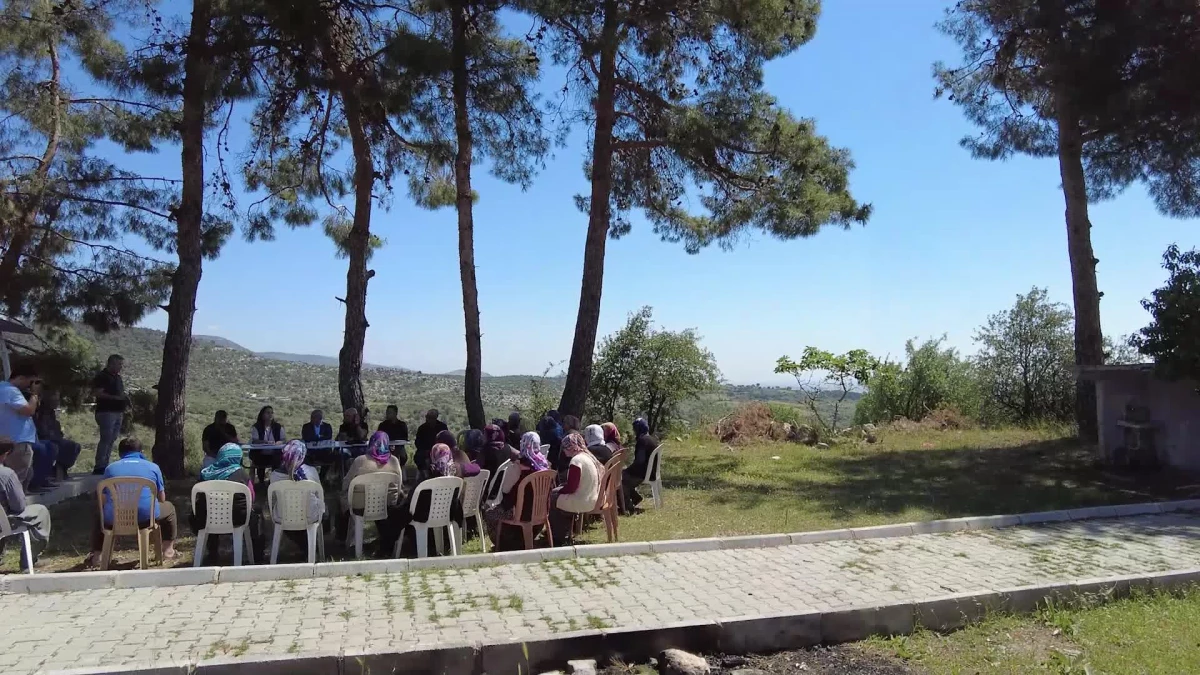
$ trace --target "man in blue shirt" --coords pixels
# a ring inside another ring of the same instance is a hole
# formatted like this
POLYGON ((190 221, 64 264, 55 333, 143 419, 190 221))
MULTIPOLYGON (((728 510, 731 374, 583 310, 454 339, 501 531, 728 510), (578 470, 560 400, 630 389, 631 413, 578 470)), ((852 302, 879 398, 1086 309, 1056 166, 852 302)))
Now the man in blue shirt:
POLYGON ((14 449, 5 460, 5 464, 15 472, 24 487, 28 488, 34 475, 35 458, 39 465, 44 464, 42 455, 47 449, 43 447, 34 448, 38 440, 33 416, 40 403, 41 380, 32 364, 18 364, 12 370, 8 381, 0 382, 0 438, 6 438, 14 443, 14 449), (29 391, 28 399, 22 392, 29 391))
MULTIPOLYGON (((157 494, 151 494, 149 490, 143 490, 138 503, 138 518, 140 527, 147 527, 153 518, 161 528, 165 560, 177 558, 173 545, 177 531, 176 511, 172 503, 166 499, 164 478, 160 468, 143 455, 141 442, 134 438, 124 438, 118 445, 119 460, 108 465, 104 472, 104 479, 127 477, 144 478, 154 483, 157 494)), ((104 534, 98 519, 92 534, 91 551, 84 565, 89 567, 98 562, 103 548, 104 534)), ((113 508, 110 495, 106 494, 104 499, 103 518, 105 526, 111 526, 113 519, 113 508)))

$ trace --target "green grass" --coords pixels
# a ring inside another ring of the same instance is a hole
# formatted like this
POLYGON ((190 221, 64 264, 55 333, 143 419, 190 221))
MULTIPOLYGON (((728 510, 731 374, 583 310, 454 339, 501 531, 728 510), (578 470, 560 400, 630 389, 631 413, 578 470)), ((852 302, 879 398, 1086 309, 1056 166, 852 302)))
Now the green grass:
MULTIPOLYGON (((896 431, 883 428, 878 444, 848 443, 821 450, 797 444, 770 443, 731 448, 709 438, 667 439, 663 452, 664 508, 656 511, 648 499, 641 504, 643 513, 619 521, 622 542, 816 530, 977 515, 1015 513, 1083 506, 1188 498, 1195 492, 1195 480, 1165 475, 1137 479, 1094 468, 1092 453, 1061 429, 938 430, 896 431)), ((604 541, 604 527, 594 526, 582 537, 588 543, 604 541)))
MULTIPOLYGON (((1193 497, 1196 479, 1173 472, 1139 479, 1094 468, 1091 453, 1060 429, 1029 430, 897 431, 882 429, 879 444, 846 443, 825 450, 789 443, 769 443, 733 448, 699 435, 691 439, 667 439, 664 451, 664 509, 654 510, 648 499, 642 503, 643 512, 620 519, 620 537, 623 542, 814 530, 975 515, 1014 513, 1083 506, 1193 497)), ((95 513, 95 496, 87 496, 52 506, 53 535, 38 567, 45 571, 78 571, 84 558, 95 513)), ((166 489, 180 517, 179 566, 190 566, 194 539, 187 522, 191 481, 171 482, 166 489)), ((580 584, 572 567, 555 568, 551 581, 562 588, 580 584)), ((129 540, 120 544, 116 569, 130 569, 137 555, 129 540)), ((353 554, 331 536, 325 539, 330 560, 348 560, 353 554)), ((590 543, 605 541, 604 527, 592 523, 580 541, 590 543)), ((7 546, 0 571, 17 571, 16 546, 7 546)), ((281 562, 301 561, 303 552, 286 543, 281 549, 281 562)), ((478 538, 466 540, 462 553, 480 552, 478 538)), ((226 537, 218 563, 227 565, 231 556, 226 537)), ((327 493, 327 504, 335 510, 337 494, 327 493)))
POLYGON ((999 616, 946 635, 925 631, 904 637, 871 640, 864 644, 867 651, 899 657, 918 669, 932 674, 1049 672, 1063 674, 1103 673, 1109 675, 1156 673, 1171 674, 1197 672, 1200 662, 1200 587, 1178 594, 1141 594, 1104 604, 1046 609, 1031 617, 999 616))

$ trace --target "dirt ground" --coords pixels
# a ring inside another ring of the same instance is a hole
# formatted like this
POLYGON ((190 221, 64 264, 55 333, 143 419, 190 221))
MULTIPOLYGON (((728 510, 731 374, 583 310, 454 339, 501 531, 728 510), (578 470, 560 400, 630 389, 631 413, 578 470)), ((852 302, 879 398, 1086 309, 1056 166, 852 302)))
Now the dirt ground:
MULTIPOLYGON (((850 644, 828 647, 818 647, 806 650, 780 652, 771 655, 733 656, 710 655, 706 656, 714 675, 845 675, 916 675, 923 672, 914 668, 897 658, 869 650, 857 645, 850 644)), ((658 672, 653 664, 614 664, 601 671, 601 675, 650 675, 658 672)))

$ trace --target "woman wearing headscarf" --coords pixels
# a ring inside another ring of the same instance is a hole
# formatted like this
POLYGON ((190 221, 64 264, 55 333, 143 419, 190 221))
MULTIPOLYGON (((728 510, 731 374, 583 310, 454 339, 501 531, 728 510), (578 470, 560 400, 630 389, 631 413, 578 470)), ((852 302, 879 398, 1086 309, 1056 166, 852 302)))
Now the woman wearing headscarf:
POLYGON ((506 443, 514 449, 519 448, 521 436, 522 436, 521 428, 522 422, 521 413, 513 411, 508 418, 507 425, 504 429, 506 443))
MULTIPOLYGON (((409 502, 391 511, 385 529, 380 529, 380 551, 385 554, 393 550, 397 536, 413 521, 422 522, 427 519, 431 505, 431 491, 420 491, 419 487, 409 497, 409 502), (410 501, 415 497, 417 501, 414 507, 410 501)), ((430 463, 432 478, 451 477, 460 477, 461 468, 454 458, 454 452, 448 444, 439 442, 430 449, 430 463)), ((461 529, 464 525, 463 513, 460 496, 456 495, 452 500, 450 517, 461 529)), ((410 536, 405 538, 404 555, 416 555, 415 537, 410 536)), ((431 537, 429 551, 435 550, 432 543, 433 531, 427 533, 431 537)), ((479 468, 471 463, 477 474, 479 468)))
POLYGON ((600 477, 603 471, 603 465, 590 453, 583 437, 574 431, 563 438, 561 453, 563 458, 569 462, 566 482, 551 493, 551 527, 556 546, 565 541, 572 531, 571 525, 575 515, 592 511, 599 497, 600 477))
POLYGON ((464 439, 465 452, 472 462, 479 462, 481 453, 486 441, 485 435, 484 431, 477 429, 471 429, 466 431, 464 439))
POLYGON ((538 432, 543 444, 549 445, 546 456, 552 468, 556 470, 561 470, 559 453, 564 433, 559 418, 558 412, 550 409, 539 423, 538 432))
MULTIPOLYGON (((523 544, 518 530, 510 528, 514 535, 511 547, 504 546, 504 541, 495 539, 496 528, 502 520, 512 519, 518 493, 514 488, 526 477, 533 473, 550 469, 549 463, 541 450, 542 440, 537 432, 528 432, 522 435, 517 460, 518 470, 508 470, 498 488, 501 499, 496 506, 486 509, 483 514, 488 532, 493 538, 493 545, 498 550, 506 550, 510 548, 521 548, 523 544)), ((530 517, 527 512, 523 517, 530 517)))
POLYGON ((583 431, 584 439, 588 450, 601 464, 605 464, 612 458, 612 450, 605 444, 604 432, 601 426, 593 424, 586 427, 583 431))
POLYGON ((519 456, 515 448, 510 446, 506 441, 506 434, 499 426, 494 424, 486 426, 484 430, 485 441, 480 460, 481 468, 489 471, 491 476, 495 476, 499 468, 505 461, 514 460, 519 456))
MULTIPOLYGON (((285 445, 281 452, 280 467, 271 473, 271 482, 298 481, 308 480, 320 485, 319 472, 313 467, 305 463, 307 452, 305 444, 298 440, 292 440, 285 445)), ((307 515, 309 523, 320 522, 326 511, 323 494, 312 495, 309 502, 307 515)), ((296 537, 298 545, 306 545, 306 534, 300 530, 292 533, 287 533, 289 537, 296 537)), ((269 504, 273 522, 277 524, 282 522, 275 504, 269 504)))
POLYGON ((642 498, 635 488, 644 481, 650 456, 659 445, 659 441, 651 434, 647 422, 640 418, 633 422, 633 429, 635 437, 635 451, 633 463, 623 471, 622 488, 625 493, 625 503, 631 506, 635 506, 641 502, 642 498))
POLYGON ((603 428, 605 442, 613 455, 617 454, 623 450, 621 443, 622 439, 618 427, 612 422, 606 422, 600 426, 603 428))
MULTIPOLYGON (((337 536, 344 539, 349 522, 349 516, 352 511, 361 514, 365 506, 365 492, 361 489, 352 494, 349 489, 355 477, 372 473, 384 472, 395 474, 402 487, 403 481, 403 465, 399 459, 391 453, 389 446, 390 439, 385 432, 375 431, 370 438, 366 452, 353 460, 343 481, 345 492, 337 525, 337 536)), ((401 500, 401 493, 404 488, 393 485, 389 490, 388 504, 391 509, 401 500)))
MULTIPOLYGON (((247 486, 250 491, 249 501, 244 494, 234 495, 233 506, 233 526, 238 527, 249 524, 253 541, 257 541, 257 517, 251 523, 254 498, 254 489, 252 477, 242 466, 243 451, 239 444, 233 443, 225 443, 219 449, 212 462, 201 470, 199 482, 215 481, 219 480, 239 483, 247 486)), ((207 520, 206 493, 200 492, 193 503, 190 524, 194 532, 205 529, 207 520)))

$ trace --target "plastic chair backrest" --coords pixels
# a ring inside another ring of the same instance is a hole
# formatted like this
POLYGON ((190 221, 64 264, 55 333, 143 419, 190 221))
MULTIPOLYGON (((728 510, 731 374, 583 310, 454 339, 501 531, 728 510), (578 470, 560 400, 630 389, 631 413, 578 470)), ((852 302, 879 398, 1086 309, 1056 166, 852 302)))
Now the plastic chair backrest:
POLYGON ((103 521, 104 505, 107 494, 113 506, 113 520, 110 527, 114 535, 137 535, 139 531, 138 505, 144 491, 150 491, 152 506, 157 500, 157 485, 149 479, 134 477, 118 477, 102 480, 97 487, 97 497, 100 508, 100 516, 103 521))
POLYGON ((552 445, 548 444, 543 444, 539 447, 543 455, 547 455, 552 445))
POLYGON ((491 501, 498 498, 508 471, 513 469, 516 465, 512 460, 505 460, 497 469, 496 474, 489 483, 486 500, 491 501))
POLYGON ((661 452, 663 445, 659 444, 651 453, 647 466, 647 471, 645 479, 647 483, 657 480, 659 475, 660 470, 661 452))
POLYGON ((202 481, 194 485, 190 495, 193 511, 199 494, 204 494, 206 515, 204 526, 207 534, 233 534, 234 528, 233 515, 235 496, 241 494, 245 496, 247 506, 252 503, 250 489, 245 484, 223 480, 202 481))
POLYGON ((0 507, 0 539, 15 534, 12 528, 6 511, 2 504, 0 507))
POLYGON ((525 522, 540 523, 545 521, 548 516, 549 506, 549 497, 558 473, 551 469, 531 473, 516 486, 517 498, 513 514, 515 519, 521 518, 525 511, 524 502, 528 491, 531 495, 532 502, 530 512, 530 520, 525 522))
POLYGON ((605 470, 607 471, 614 467, 623 467, 626 454, 626 452, 623 448, 621 451, 613 454, 609 461, 605 463, 605 470))
POLYGON ((398 490, 401 483, 400 475, 387 471, 380 471, 357 476, 350 482, 349 493, 352 502, 356 490, 362 491, 364 495, 363 501, 364 509, 362 516, 365 520, 377 521, 386 519, 388 515, 389 489, 394 484, 398 490))
POLYGON ((431 527, 445 526, 449 524, 452 507, 463 488, 463 479, 452 476, 427 479, 419 484, 413 494, 410 505, 410 512, 414 515, 422 492, 430 492, 429 510, 427 519, 424 524, 431 527))
POLYGON ((278 526, 285 530, 305 530, 310 524, 308 516, 308 506, 313 495, 323 499, 323 492, 320 484, 309 480, 284 480, 272 482, 268 488, 268 502, 273 516, 279 517, 278 526))
POLYGON ((485 488, 491 473, 487 470, 482 470, 477 475, 463 480, 462 503, 464 514, 470 514, 475 513, 480 510, 484 496, 485 488))

